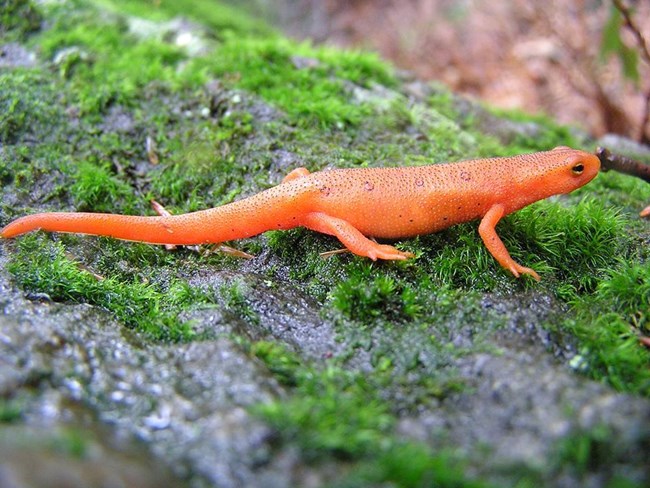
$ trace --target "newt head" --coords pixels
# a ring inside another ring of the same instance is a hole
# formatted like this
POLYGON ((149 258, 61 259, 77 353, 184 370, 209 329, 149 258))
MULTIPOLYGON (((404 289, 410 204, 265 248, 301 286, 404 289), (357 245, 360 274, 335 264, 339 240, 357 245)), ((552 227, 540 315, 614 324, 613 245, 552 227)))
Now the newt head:
POLYGON ((520 159, 514 158, 519 162, 509 168, 512 172, 509 185, 509 200, 506 204, 506 214, 515 211, 535 202, 549 197, 553 195, 569 193, 583 186, 593 179, 598 174, 600 167, 600 161, 597 156, 586 152, 565 147, 559 147, 552 150, 528 155, 520 159))
POLYGON ((600 169, 600 161, 598 157, 593 154, 577 150, 562 147, 554 149, 552 152, 557 152, 561 158, 557 168, 551 172, 557 181, 557 191, 553 194, 560 193, 568 193, 583 186, 592 180, 598 173, 600 169))

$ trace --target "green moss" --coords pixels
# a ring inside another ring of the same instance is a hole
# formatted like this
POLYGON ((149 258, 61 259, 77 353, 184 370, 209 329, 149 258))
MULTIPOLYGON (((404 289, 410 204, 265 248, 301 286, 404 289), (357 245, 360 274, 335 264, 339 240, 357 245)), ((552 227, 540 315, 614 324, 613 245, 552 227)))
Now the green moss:
MULTIPOLYGON (((559 440, 555 447, 554 458, 554 469, 558 472, 570 473, 583 483, 590 479, 590 473, 602 466, 614 466, 618 463, 628 463, 632 458, 643 459, 643 454, 638 452, 630 452, 624 449, 623 444, 617 441, 616 434, 608 427, 604 425, 597 425, 588 429, 580 428, 575 429, 568 435, 559 440)), ((610 488, 635 488, 640 486, 639 481, 634 479, 631 474, 620 470, 606 470, 601 482, 603 486, 610 488)))
POLYGON ((377 276, 373 266, 369 264, 362 264, 360 273, 356 273, 346 280, 336 286, 331 293, 332 300, 331 305, 349 319, 359 321, 365 324, 372 323, 377 317, 381 317, 390 322, 399 322, 411 320, 417 318, 422 308, 418 301, 417 293, 410 285, 386 275, 377 276))
POLYGON ((315 459, 324 456, 331 456, 354 459, 369 455, 381 446, 393 428, 394 419, 386 403, 379 398, 377 389, 364 376, 333 366, 317 369, 305 364, 282 347, 263 342, 252 346, 251 351, 275 373, 284 384, 295 386, 294 394, 288 400, 271 402, 257 406, 255 411, 269 422, 287 442, 297 442, 301 447, 301 455, 306 459, 315 459))
POLYGON ((538 120, 542 124, 537 132, 531 136, 520 134, 515 138, 511 146, 516 153, 535 151, 543 151, 551 149, 558 146, 567 146, 575 148, 579 148, 582 146, 569 127, 555 124, 546 119, 538 120))
POLYGON ((41 14, 32 1, 28 0, 3 0, 1 4, 0 13, 0 39, 7 41, 21 40, 31 33, 35 32, 39 29, 43 19, 41 14))
POLYGON ((380 446, 393 427, 394 419, 386 405, 377 398, 370 394, 371 387, 363 377, 338 368, 330 367, 321 372, 311 371, 299 380, 297 395, 286 401, 261 405, 259 412, 269 423, 277 429, 286 440, 295 441, 300 445, 302 456, 308 459, 314 459, 322 456, 323 454, 352 459, 367 455, 380 446))
POLYGON ((558 462, 563 465, 570 466, 582 475, 604 462, 611 462, 611 454, 610 449, 612 433, 604 426, 598 426, 588 431, 577 432, 562 439, 557 450, 558 462))
POLYGON ((177 78, 178 63, 186 57, 181 49, 155 40, 139 39, 128 33, 125 25, 116 18, 109 16, 99 16, 95 10, 79 8, 73 1, 54 8, 53 23, 48 31, 39 38, 39 46, 45 59, 55 59, 62 78, 69 82, 68 102, 76 105, 82 114, 101 114, 110 104, 135 105, 145 86, 153 82, 171 82, 177 78))
MULTIPOLYGON (((475 223, 456 226, 439 233, 419 238, 416 242, 416 254, 436 282, 446 286, 461 287, 465 289, 482 290, 490 290, 495 288, 506 272, 502 269, 487 250, 478 234, 478 229, 475 223)), ((515 260, 519 259, 519 253, 516 246, 508 248, 515 260)), ((498 229, 500 236, 504 238, 504 234, 498 229)))
POLYGON ((246 112, 236 112, 220 119, 217 124, 204 123, 191 127, 177 138, 166 142, 166 149, 172 152, 172 156, 152 172, 154 176, 151 185, 151 192, 156 199, 177 205, 182 204, 180 211, 192 211, 228 203, 247 189, 247 177, 254 170, 260 171, 259 167, 250 168, 237 159, 233 153, 246 139, 252 130, 251 122, 252 116, 246 112))
POLYGON ((609 311, 615 313, 635 327, 638 331, 647 335, 650 334, 650 266, 623 261, 616 270, 610 271, 608 278, 600 283, 597 291, 596 300, 609 304, 609 311))
POLYGON ((260 318, 247 301, 244 286, 241 282, 235 281, 233 282, 222 286, 219 290, 220 295, 224 301, 226 308, 236 313, 239 317, 243 318, 252 325, 260 325, 260 318))
POLYGON ((460 116, 457 109, 453 93, 446 87, 440 84, 434 82, 433 85, 435 89, 431 96, 427 100, 429 105, 433 107, 450 120, 459 120, 460 116))
MULTIPOLYGON (((81 235, 66 235, 59 236, 63 245, 74 253, 78 253, 80 259, 87 263, 99 274, 110 276, 117 280, 131 283, 135 281, 148 282, 158 282, 153 267, 159 272, 170 266, 184 266, 191 270, 193 263, 188 259, 184 259, 164 249, 164 247, 137 243, 128 243, 109 238, 93 238, 81 235)), ((173 296, 169 295, 168 299, 173 301, 173 296)))
POLYGON ((558 146, 567 146, 576 148, 580 148, 582 144, 571 127, 558 124, 545 115, 536 115, 527 113, 517 110, 507 110, 491 107, 487 107, 493 114, 500 118, 508 119, 517 122, 531 122, 535 124, 535 130, 528 134, 522 131, 516 135, 513 141, 509 145, 509 149, 515 154, 534 151, 545 151, 558 146))
POLYGON ((205 26, 209 26, 217 37, 225 33, 231 35, 272 37, 277 34, 265 23, 245 14, 238 9, 217 1, 176 0, 172 1, 162 1, 154 4, 149 0, 94 0, 94 3, 108 9, 112 12, 120 15, 127 14, 161 22, 174 17, 181 17, 188 18, 205 26))
MULTIPOLYGON (((346 75, 355 77, 357 82, 367 82, 367 77, 373 75, 365 70, 353 70, 350 64, 341 66, 331 61, 326 50, 318 50, 305 45, 297 45, 287 40, 242 38, 234 36, 228 36, 211 57, 194 59, 192 69, 200 69, 215 77, 223 79, 231 86, 251 91, 286 112, 294 123, 301 126, 315 123, 325 126, 332 126, 342 128, 347 125, 358 125, 364 116, 370 115, 372 111, 368 104, 353 105, 349 102, 350 96, 343 79, 337 77, 339 69, 346 75), (298 68, 295 63, 295 56, 315 57, 315 66, 311 68, 298 68)), ((342 56, 338 56, 341 63, 346 59, 342 56)))
POLYGON ((347 260, 350 256, 335 256, 331 258, 322 258, 319 253, 330 251, 340 247, 340 243, 330 236, 323 236, 302 228, 288 231, 273 231, 265 234, 266 242, 270 250, 281 259, 292 281, 300 284, 302 289, 321 302, 327 300, 330 292, 334 286, 348 276, 348 269, 341 259, 347 260))
POLYGON ((88 454, 89 445, 91 441, 88 437, 87 432, 77 429, 69 428, 59 432, 59 433, 48 440, 51 450, 69 457, 81 459, 85 458, 88 454))
POLYGON ((390 402, 386 399, 380 376, 352 372, 333 365, 320 369, 304 363, 283 348, 266 342, 249 345, 249 350, 265 363, 273 374, 286 386, 294 387, 291 396, 287 399, 257 406, 254 410, 277 430, 282 442, 299 444, 301 457, 309 461, 321 461, 328 458, 344 459, 356 463, 350 475, 344 477, 331 486, 350 487, 389 483, 393 486, 409 488, 432 482, 441 487, 489 487, 488 483, 472 481, 465 472, 463 459, 443 450, 435 452, 420 444, 403 442, 394 432, 395 419, 390 402))
POLYGON ((157 289, 153 285, 135 281, 130 283, 109 277, 103 278, 94 275, 67 257, 63 246, 59 243, 48 242, 38 235, 31 235, 21 238, 18 244, 18 252, 14 254, 8 268, 19 284, 27 290, 44 293, 54 300, 86 302, 103 307, 114 315, 116 319, 127 325, 135 327, 157 339, 166 340, 188 340, 192 338, 192 332, 188 324, 182 323, 176 318, 182 306, 191 306, 196 303, 196 296, 186 293, 182 286, 170 287, 165 290, 157 289))
POLYGON ((43 132, 50 137, 59 133, 58 126, 62 117, 60 111, 54 85, 43 75, 35 71, 24 69, 17 69, 0 73, 0 117, 0 139, 5 144, 16 144, 43 132), (43 128, 47 124, 47 131, 43 128))
POLYGON ((503 232, 511 232, 510 237, 505 240, 507 248, 526 246, 529 252, 522 259, 540 271, 544 271, 547 276, 552 273, 561 284, 558 293, 568 300, 576 295, 593 291, 602 277, 604 271, 615 263, 620 255, 630 244, 626 243, 625 232, 626 221, 613 209, 606 207, 598 200, 587 198, 569 208, 546 200, 524 209, 510 217, 503 232))
POLYGON ((433 453, 421 445, 410 443, 403 443, 391 447, 371 461, 363 463, 342 481, 331 485, 338 488, 358 488, 370 486, 392 486, 400 488, 418 488, 428 486, 440 488, 488 488, 496 485, 483 481, 472 480, 468 478, 464 463, 450 452, 433 453))
POLYGON ((650 301, 650 268, 646 265, 640 265, 623 261, 608 273, 608 278, 599 283, 595 295, 575 302, 577 317, 560 325, 561 330, 569 330, 579 341, 580 347, 579 354, 571 361, 574 367, 594 378, 606 381, 616 389, 650 396, 650 371, 647 366, 650 362, 650 352, 639 343, 638 334, 648 335, 648 305, 650 301))
MULTIPOLYGON (((180 71, 179 62, 189 59, 183 50, 155 39, 136 39, 121 21, 121 14, 115 13, 104 22, 97 22, 96 13, 90 10, 66 7, 65 15, 60 15, 39 43, 45 57, 52 58, 58 55, 60 73, 71 85, 76 96, 75 102, 84 114, 100 113, 111 104, 134 105, 144 87, 153 82, 182 86, 197 87, 211 78, 221 78, 228 86, 246 89, 257 94, 288 113, 296 125, 315 123, 327 126, 357 125, 363 117, 373 113, 368 104, 363 103, 356 105, 350 103, 350 91, 344 80, 364 87, 376 81, 384 84, 393 82, 389 67, 373 55, 313 47, 270 36, 267 30, 261 38, 255 30, 242 35, 242 27, 223 28, 224 17, 217 14, 219 9, 229 9, 216 3, 209 14, 204 3, 182 2, 188 9, 178 9, 165 2, 161 10, 169 14, 198 15, 218 40, 210 54, 194 58, 180 71), (298 58, 313 58, 314 62, 307 67, 300 67, 298 58), (96 17, 92 23, 88 21, 90 16, 96 17)), ((123 3, 115 2, 117 12, 123 3)))
POLYGON ((21 403, 17 400, 11 399, 0 398, 0 424, 7 423, 11 423, 16 422, 21 420, 23 416, 23 407, 21 403))
POLYGON ((248 347, 250 353, 262 361, 277 380, 283 385, 293 387, 298 386, 301 365, 301 361, 294 355, 290 353, 283 347, 275 343, 266 341, 260 341, 252 344, 248 347))
POLYGON ((96 165, 89 162, 80 162, 76 167, 75 183, 70 190, 75 200, 75 206, 78 211, 86 211, 118 213, 122 207, 122 212, 128 212, 133 210, 133 206, 125 203, 133 199, 133 189, 113 175, 108 164, 96 165))
POLYGON ((642 232, 645 227, 645 220, 638 217, 638 212, 646 206, 650 200, 650 184, 640 179, 611 171, 606 173, 602 173, 591 183, 583 190, 603 202, 603 204, 615 208, 620 208, 621 214, 629 216, 627 225, 642 232))

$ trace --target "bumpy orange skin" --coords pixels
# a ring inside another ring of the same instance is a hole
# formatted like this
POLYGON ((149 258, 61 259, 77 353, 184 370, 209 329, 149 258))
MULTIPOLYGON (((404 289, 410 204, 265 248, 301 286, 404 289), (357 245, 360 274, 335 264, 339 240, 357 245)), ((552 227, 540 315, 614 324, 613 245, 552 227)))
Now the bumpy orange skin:
POLYGON ((496 233, 495 226, 502 217, 534 202, 556 194, 567 193, 581 187, 595 177, 601 167, 598 158, 592 154, 560 146, 550 151, 505 158, 480 159, 455 163, 403 168, 372 168, 342 169, 309 173, 304 167, 291 172, 281 184, 248 198, 212 209, 175 216, 146 217, 85 213, 43 213, 19 218, 0 231, 2 237, 11 238, 37 229, 98 235, 148 243, 185 245, 223 242, 253 236, 272 229, 288 229, 300 226, 335 236, 353 253, 373 259, 405 259, 413 255, 373 241, 367 237, 396 239, 435 232, 455 224, 481 218, 480 234, 487 248, 500 264, 515 275, 528 274, 539 280, 537 273, 516 263, 511 257, 496 233))

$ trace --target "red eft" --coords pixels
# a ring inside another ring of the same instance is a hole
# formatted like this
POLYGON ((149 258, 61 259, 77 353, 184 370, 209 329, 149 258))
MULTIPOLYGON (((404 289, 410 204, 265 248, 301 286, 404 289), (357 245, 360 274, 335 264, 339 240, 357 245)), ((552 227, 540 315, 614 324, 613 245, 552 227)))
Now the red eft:
POLYGON ((558 147, 553 150, 511 157, 483 159, 415 167, 336 169, 311 173, 305 168, 295 169, 278 185, 247 198, 215 208, 179 215, 157 216, 131 216, 96 213, 40 213, 19 218, 1 229, 0 236, 10 238, 35 230, 91 234, 156 244, 188 245, 224 242, 253 236, 274 229, 289 229, 301 226, 336 237, 352 253, 372 259, 403 260, 414 256, 389 245, 377 243, 367 237, 397 239, 435 232, 456 224, 480 218, 479 233, 488 250, 500 264, 514 275, 527 274, 539 280, 537 272, 514 261, 496 232, 495 226, 502 217, 544 198, 573 191, 591 181, 599 171, 600 161, 595 155, 565 147, 558 147))

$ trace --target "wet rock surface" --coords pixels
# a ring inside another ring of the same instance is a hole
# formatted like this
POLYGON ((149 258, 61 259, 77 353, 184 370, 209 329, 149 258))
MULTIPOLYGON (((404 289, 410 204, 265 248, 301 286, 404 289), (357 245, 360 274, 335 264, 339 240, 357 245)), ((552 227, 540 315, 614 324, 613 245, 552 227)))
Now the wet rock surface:
MULTIPOLYGON (((44 457, 50 460, 54 454, 33 449, 30 438, 38 445, 48 438, 37 431, 44 426, 48 432, 73 428, 110 430, 110 435, 85 442, 84 451, 98 451, 102 469, 92 468, 98 461, 88 454, 64 463, 66 476, 77 479, 71 486, 93 486, 98 476, 104 481, 112 479, 106 463, 122 465, 123 445, 111 456, 111 439, 126 439, 136 454, 128 459, 125 483, 143 476, 153 487, 161 469, 175 474, 164 482, 169 486, 266 486, 319 485, 332 475, 304 465, 296 450, 275 448, 273 431, 249 411, 251 406, 287 395, 259 362, 242 351, 227 335, 243 325, 213 311, 201 311, 190 318, 218 331, 213 338, 189 344, 155 345, 110 319, 105 312, 92 306, 54 303, 45 296, 28 296, 16 288, 5 271, 0 274, 2 317, 0 321, 0 395, 23 406, 19 427, 4 429, 0 451, 14 444, 6 439, 27 439, 26 446, 3 458, 0 476, 10 486, 45 486, 44 481, 30 476, 28 459, 44 457)), ((543 469, 558 443, 569 434, 604 429, 617 441, 613 451, 626 475, 642 482, 647 476, 647 447, 650 440, 650 401, 613 392, 608 388, 575 375, 567 365, 550 354, 548 344, 529 333, 547 313, 556 313, 549 300, 533 295, 527 307, 501 300, 498 308, 508 319, 506 326, 488 338, 490 351, 471 353, 443 366, 454 371, 466 385, 462 392, 418 406, 415 414, 403 414, 397 424, 398 435, 438 446, 449 445, 479 459, 488 450, 492 467, 528 466, 543 469)), ((318 318, 318 305, 295 291, 269 292, 253 275, 242 278, 248 281, 247 296, 259 314, 263 328, 247 334, 284 343, 307 361, 319 361, 344 347, 336 344, 330 322, 318 318)), ((471 323, 450 331, 449 341, 471 348, 476 332, 471 323)), ((348 361, 354 368, 370 369, 368 351, 361 348, 348 361)), ((194 276, 193 286, 233 279, 232 275, 194 276)), ((416 347, 407 336, 392 339, 394 347, 416 347)), ((45 463, 42 468, 63 477, 61 465, 45 463)), ((589 486, 600 486, 612 473, 604 473, 589 486)), ((573 486, 576 480, 569 475, 559 486, 573 486)), ((492 308, 494 298, 485 297, 484 307, 492 308)))
MULTIPOLYGON (((250 406, 282 395, 282 391, 257 362, 246 356, 235 343, 226 338, 188 344, 152 345, 108 318, 105 312, 87 305, 68 305, 53 303, 44 296, 27 298, 11 284, 6 273, 0 273, 2 316, 0 320, 0 396, 21 403, 23 422, 30 426, 76 426, 69 406, 93 412, 95 419, 89 422, 90 426, 108 425, 118 436, 140 441, 141 454, 149 464, 162 460, 181 479, 190 479, 199 485, 232 487, 241 486, 290 486, 295 456, 271 456, 271 430, 246 411, 250 406), (142 445, 147 445, 151 455, 146 455, 142 445)), ((33 482, 38 486, 44 486, 39 479, 29 477, 27 458, 18 453, 3 458, 1 472, 8 484, 13 478, 19 487, 33 482)), ((93 486, 93 477, 84 477, 81 467, 76 475, 82 480, 77 486, 93 486)), ((20 435, 3 427, 4 440, 20 435)), ((74 461, 69 468, 75 470, 74 461)))
MULTIPOLYGON (((188 284, 199 289, 213 290, 228 283, 240 282, 251 312, 255 317, 256 326, 249 325, 239 317, 227 317, 226 322, 232 327, 239 319, 240 323, 233 331, 244 335, 255 341, 264 340, 274 340, 278 341, 307 360, 319 360, 342 352, 344 346, 336 341, 336 334, 332 322, 320 318, 320 305, 312 298, 294 287, 271 286, 265 278, 254 272, 244 274, 229 272, 200 272, 188 279, 188 284)), ((190 320, 199 318, 190 316, 190 320)))

